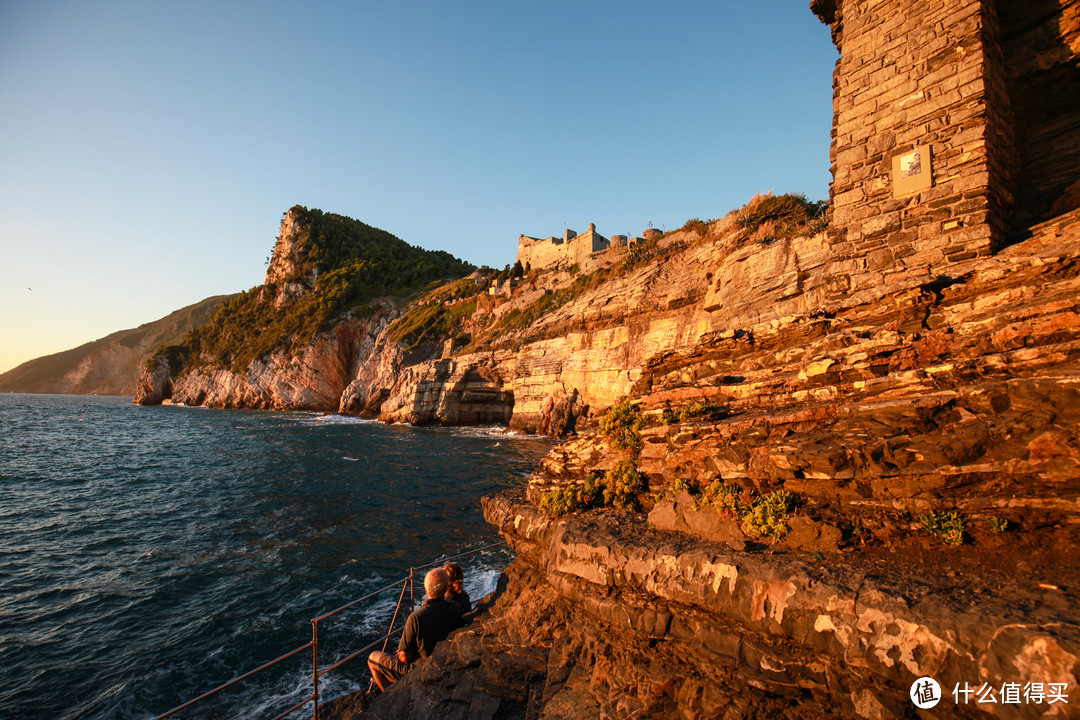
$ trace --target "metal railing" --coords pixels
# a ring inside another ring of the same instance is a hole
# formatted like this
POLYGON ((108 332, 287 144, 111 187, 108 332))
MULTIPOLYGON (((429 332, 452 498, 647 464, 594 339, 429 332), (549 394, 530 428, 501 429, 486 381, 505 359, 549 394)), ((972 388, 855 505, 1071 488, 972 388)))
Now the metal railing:
POLYGON ((425 565, 410 567, 408 576, 311 620, 312 632, 311 641, 285 654, 235 678, 153 719, 158 720, 169 717, 246 679, 310 648, 312 652, 312 692, 299 702, 272 719, 279 720, 300 709, 309 703, 314 703, 313 720, 319 720, 319 679, 357 657, 372 650, 381 643, 384 652, 393 636, 405 626, 396 627, 408 589, 410 614, 416 605, 415 578, 417 572, 442 565, 449 561, 506 545, 505 540, 495 543, 444 558, 425 565), (323 669, 319 667, 318 649, 319 643, 318 626, 319 622, 400 586, 401 590, 392 619, 385 635, 323 669))

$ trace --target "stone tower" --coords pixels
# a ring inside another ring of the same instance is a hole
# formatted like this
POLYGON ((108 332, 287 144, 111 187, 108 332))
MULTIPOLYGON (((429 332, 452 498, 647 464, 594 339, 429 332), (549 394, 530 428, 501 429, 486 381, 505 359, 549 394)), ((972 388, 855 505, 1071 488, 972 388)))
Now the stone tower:
POLYGON ((840 55, 834 74, 834 122, 832 150, 831 231, 835 260, 848 268, 855 284, 915 268, 941 269, 1023 238, 1029 226, 1080 206, 1080 8, 1078 0, 812 0, 810 9, 829 26, 840 55))

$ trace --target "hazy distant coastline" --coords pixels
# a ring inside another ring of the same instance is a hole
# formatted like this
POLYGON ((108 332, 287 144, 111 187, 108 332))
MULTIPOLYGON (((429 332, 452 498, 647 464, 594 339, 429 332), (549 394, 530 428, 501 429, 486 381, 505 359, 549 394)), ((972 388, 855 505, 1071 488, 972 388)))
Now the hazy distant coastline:
POLYGON ((211 297, 173 312, 161 319, 130 329, 122 330, 72 349, 30 360, 0 375, 0 392, 47 393, 97 395, 134 395, 135 384, 148 356, 161 346, 179 342, 190 329, 203 324, 231 294, 211 297))

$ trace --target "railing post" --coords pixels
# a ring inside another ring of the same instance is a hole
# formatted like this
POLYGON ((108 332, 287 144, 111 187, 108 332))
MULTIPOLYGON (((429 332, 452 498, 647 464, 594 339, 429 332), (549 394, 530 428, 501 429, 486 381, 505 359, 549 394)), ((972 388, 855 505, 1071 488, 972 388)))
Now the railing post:
MULTIPOLYGON (((314 700, 313 720, 320 720, 319 700, 318 622, 380 594, 397 586, 398 580, 390 585, 351 602, 337 609, 311 620, 312 626, 312 641, 251 671, 243 674, 177 707, 162 715, 157 716, 154 720, 162 720, 284 660, 300 653, 310 645, 312 649, 313 675, 313 694, 277 717, 279 719, 299 710, 309 702, 314 700)), ((404 583, 387 635, 383 642, 384 651, 393 632, 404 597, 405 589, 404 583)), ((408 581, 411 611, 415 611, 415 579, 416 567, 410 567, 408 581)), ((363 652, 378 645, 377 641, 350 656, 329 666, 326 672, 331 672, 340 665, 357 657, 363 652)), ((506 545, 504 541, 446 558, 451 559, 474 554, 498 545, 506 545)), ((425 569, 440 564, 440 561, 419 567, 425 569)))
POLYGON ((318 686, 319 682, 318 665, 318 636, 317 629, 318 619, 311 619, 312 629, 313 670, 313 691, 314 709, 313 720, 319 720, 319 690, 318 686))

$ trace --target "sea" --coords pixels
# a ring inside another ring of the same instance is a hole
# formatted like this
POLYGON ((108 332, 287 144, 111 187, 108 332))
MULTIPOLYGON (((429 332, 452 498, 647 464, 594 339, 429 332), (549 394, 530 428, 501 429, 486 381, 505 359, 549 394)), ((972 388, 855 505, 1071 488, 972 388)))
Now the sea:
MULTIPOLYGON (((474 600, 490 592, 512 556, 482 517, 479 498, 490 492, 522 485, 552 441, 508 433, 502 428, 415 428, 329 414, 135 406, 125 397, 0 394, 0 718, 145 720, 157 716, 312 641, 312 619, 359 600, 355 605, 319 622, 318 664, 324 670, 385 634, 400 595, 400 586, 363 598, 408 576, 410 569, 480 548, 459 560, 474 600)), ((314 657, 309 647, 173 716, 188 718, 273 718, 311 694, 314 657)), ((369 678, 362 654, 320 678, 321 700, 368 688, 369 678)), ((311 717, 311 703, 287 717, 311 717)))

